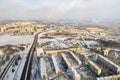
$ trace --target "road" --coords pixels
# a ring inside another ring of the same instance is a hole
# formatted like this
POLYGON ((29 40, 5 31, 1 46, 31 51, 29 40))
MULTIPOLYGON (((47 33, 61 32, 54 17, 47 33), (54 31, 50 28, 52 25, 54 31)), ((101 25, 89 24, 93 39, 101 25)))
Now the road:
POLYGON ((38 35, 41 33, 37 33, 34 38, 34 40, 28 54, 27 57, 23 70, 21 77, 21 79, 19 80, 30 80, 31 71, 32 67, 32 62, 34 53, 36 46, 36 44, 38 40, 38 35))
POLYGON ((36 33, 34 39, 34 40, 30 49, 28 53, 27 58, 25 62, 25 63, 21 77, 21 79, 19 80, 30 80, 31 76, 31 72, 32 66, 33 57, 36 46, 36 45, 38 41, 38 36, 39 34, 44 33, 52 30, 44 30, 46 31, 36 33))

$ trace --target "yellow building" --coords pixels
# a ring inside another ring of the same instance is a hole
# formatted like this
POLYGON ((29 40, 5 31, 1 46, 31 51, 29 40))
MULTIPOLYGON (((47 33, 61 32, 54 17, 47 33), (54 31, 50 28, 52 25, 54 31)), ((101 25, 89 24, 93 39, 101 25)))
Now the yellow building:
POLYGON ((6 28, 6 31, 12 32, 11 31, 13 32, 18 31, 26 31, 30 33, 30 32, 34 32, 33 28, 29 26, 16 26, 14 27, 10 27, 6 28))
POLYGON ((44 27, 40 26, 42 27, 37 27, 37 32, 42 32, 44 29, 44 27))
POLYGON ((37 51, 37 56, 43 55, 44 53, 44 52, 43 48, 38 48, 37 51))
POLYGON ((90 33, 97 33, 104 32, 104 30, 100 28, 86 28, 86 30, 90 33))

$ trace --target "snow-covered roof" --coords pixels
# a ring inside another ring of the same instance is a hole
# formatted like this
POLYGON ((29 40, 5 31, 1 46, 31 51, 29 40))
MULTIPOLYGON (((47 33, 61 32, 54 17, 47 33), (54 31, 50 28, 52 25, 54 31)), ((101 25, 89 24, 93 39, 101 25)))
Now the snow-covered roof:
POLYGON ((4 54, 2 50, 0 50, 0 56, 4 55, 4 54))

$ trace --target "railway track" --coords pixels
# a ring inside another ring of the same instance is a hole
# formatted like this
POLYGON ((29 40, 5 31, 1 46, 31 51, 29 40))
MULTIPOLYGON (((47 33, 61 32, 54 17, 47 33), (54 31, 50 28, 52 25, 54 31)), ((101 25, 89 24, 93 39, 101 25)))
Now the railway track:
POLYGON ((15 61, 17 57, 18 56, 14 55, 7 65, 3 71, 0 76, 0 80, 3 80, 5 77, 9 69, 15 61))

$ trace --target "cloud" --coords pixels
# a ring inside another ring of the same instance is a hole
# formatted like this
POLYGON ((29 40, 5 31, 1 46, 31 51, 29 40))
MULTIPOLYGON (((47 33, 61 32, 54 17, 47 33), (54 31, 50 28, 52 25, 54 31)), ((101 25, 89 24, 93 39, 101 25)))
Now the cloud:
POLYGON ((120 10, 120 4, 119 6, 120 0, 53 0, 55 1, 51 0, 1 0, 0 7, 0 19, 12 19, 10 18, 19 19, 90 19, 94 18, 101 19, 115 19, 119 18, 120 10))

